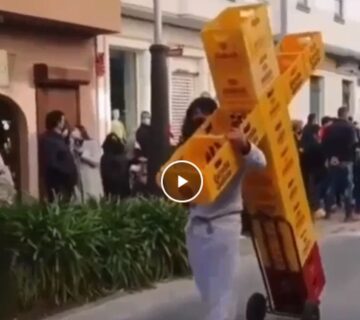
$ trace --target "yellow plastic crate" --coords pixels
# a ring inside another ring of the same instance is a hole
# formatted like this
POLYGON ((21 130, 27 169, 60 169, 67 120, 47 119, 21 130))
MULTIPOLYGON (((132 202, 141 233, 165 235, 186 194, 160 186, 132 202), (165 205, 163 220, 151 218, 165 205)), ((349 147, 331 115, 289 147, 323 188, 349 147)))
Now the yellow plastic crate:
POLYGON ((303 85, 309 78, 309 73, 305 59, 305 53, 289 54, 282 53, 278 55, 278 59, 281 71, 282 93, 286 98, 289 103, 298 92, 303 85))
POLYGON ((321 33, 317 32, 307 32, 305 33, 301 33, 286 35, 282 40, 278 47, 278 52, 283 53, 291 54, 292 53, 297 54, 301 52, 304 56, 304 61, 306 65, 308 70, 308 74, 311 74, 322 61, 325 55, 325 51, 322 37, 321 33))
POLYGON ((270 221, 261 224, 260 222, 255 220, 253 226, 255 242, 260 252, 261 261, 265 268, 274 268, 275 270, 284 271, 289 269, 294 272, 298 272, 300 268, 297 258, 297 243, 293 241, 293 238, 289 226, 283 223, 278 226, 279 235, 276 231, 274 224, 270 221))
MULTIPOLYGON (((203 180, 204 182, 202 191, 198 197, 193 202, 197 204, 203 204, 210 203, 215 200, 236 174, 241 164, 241 159, 234 151, 229 141, 224 136, 204 135, 198 134, 190 140, 181 148, 181 152, 175 153, 167 163, 163 167, 158 176, 158 180, 163 169, 170 163, 180 160, 190 161, 199 168, 203 175, 203 180)), ((176 173, 181 176, 182 172, 176 173)))
POLYGON ((202 32, 202 37, 218 97, 222 108, 244 112, 248 112, 254 108, 256 103, 265 91, 279 74, 279 70, 271 34, 269 21, 266 8, 262 5, 253 5, 251 6, 235 7, 229 8, 221 13, 217 18, 206 25, 202 32))

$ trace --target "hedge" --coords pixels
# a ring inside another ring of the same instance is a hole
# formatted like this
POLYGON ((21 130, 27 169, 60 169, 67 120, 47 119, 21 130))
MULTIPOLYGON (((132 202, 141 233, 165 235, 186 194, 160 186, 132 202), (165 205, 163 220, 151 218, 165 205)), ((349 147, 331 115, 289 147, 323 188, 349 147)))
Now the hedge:
POLYGON ((118 203, 104 202, 98 203, 90 202, 85 205, 66 205, 58 204, 48 205, 34 204, 28 205, 18 204, 0 209, 0 250, 2 265, 0 272, 2 291, 7 294, 1 299, 3 305, 10 306, 17 311, 29 310, 40 303, 58 306, 74 302, 91 300, 117 290, 134 290, 150 286, 160 280, 189 274, 184 237, 184 229, 187 217, 184 207, 159 199, 133 199, 118 203))

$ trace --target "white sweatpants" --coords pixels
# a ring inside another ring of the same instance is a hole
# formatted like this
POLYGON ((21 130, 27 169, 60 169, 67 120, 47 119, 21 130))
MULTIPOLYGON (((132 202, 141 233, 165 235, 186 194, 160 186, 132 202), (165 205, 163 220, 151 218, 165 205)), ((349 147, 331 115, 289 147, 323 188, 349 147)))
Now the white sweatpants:
POLYGON ((212 227, 212 231, 205 222, 201 222, 194 220, 190 221, 186 230, 188 254, 195 281, 206 309, 206 315, 205 320, 235 320, 238 307, 240 290, 239 286, 240 260, 240 243, 241 227, 240 216, 228 216, 211 222, 212 227))

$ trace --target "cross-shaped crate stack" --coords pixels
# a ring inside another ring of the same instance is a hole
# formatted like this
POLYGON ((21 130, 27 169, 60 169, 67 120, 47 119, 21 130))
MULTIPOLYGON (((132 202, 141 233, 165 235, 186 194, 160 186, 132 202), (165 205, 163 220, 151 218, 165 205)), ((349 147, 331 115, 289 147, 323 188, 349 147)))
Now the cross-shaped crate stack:
MULTIPOLYGON (((291 225, 292 231, 285 227, 281 229, 281 236, 288 244, 285 248, 286 260, 281 253, 282 249, 275 228, 271 222, 265 228, 267 242, 259 225, 254 224, 255 236, 265 268, 273 265, 276 270, 285 270, 287 262, 291 271, 300 273, 309 260, 319 256, 311 215, 304 187, 288 108, 292 99, 324 58, 324 48, 320 32, 286 35, 275 48, 265 4, 227 8, 218 17, 206 24, 202 32, 202 36, 220 107, 202 127, 181 147, 177 150, 169 161, 184 160, 191 161, 201 169, 204 177, 204 189, 194 203, 201 204, 213 202, 224 191, 234 176, 241 170, 242 164, 241 157, 235 153, 225 136, 233 128, 241 125, 251 141, 264 151, 269 165, 265 170, 250 172, 244 184, 244 199, 251 214, 261 213, 273 217, 281 217, 291 225), (291 245, 291 234, 295 236, 295 244, 291 245), (272 253, 270 258, 265 246, 272 253)), ((322 278, 314 290, 322 291, 323 273, 320 260, 315 267, 322 278)), ((312 276, 304 275, 309 283, 312 276)))

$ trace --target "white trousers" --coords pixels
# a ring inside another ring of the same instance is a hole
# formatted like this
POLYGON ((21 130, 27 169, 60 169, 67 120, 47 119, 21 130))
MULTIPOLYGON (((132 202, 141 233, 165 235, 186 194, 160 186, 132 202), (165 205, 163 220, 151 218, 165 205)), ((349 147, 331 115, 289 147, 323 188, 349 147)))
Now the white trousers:
POLYGON ((211 228, 204 222, 193 220, 189 222, 186 232, 189 261, 197 287, 200 292, 202 300, 206 308, 206 315, 205 320, 236 320, 240 291, 239 285, 240 261, 240 241, 241 227, 240 216, 228 216, 211 222, 211 228))

